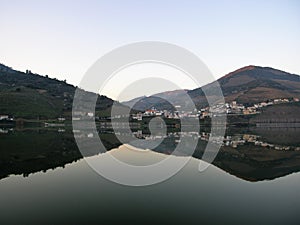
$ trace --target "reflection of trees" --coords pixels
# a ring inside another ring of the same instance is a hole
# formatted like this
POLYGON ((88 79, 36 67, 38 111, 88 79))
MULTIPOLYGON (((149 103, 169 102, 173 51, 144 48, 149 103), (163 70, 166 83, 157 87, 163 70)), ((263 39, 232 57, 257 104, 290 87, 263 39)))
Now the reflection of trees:
MULTIPOLYGON (((54 169, 76 161, 83 157, 78 149, 72 131, 67 131, 60 133, 55 130, 36 130, 38 129, 21 132, 10 132, 2 134, 0 141, 0 179, 8 176, 11 174, 22 174, 25 176, 40 171, 45 172, 50 169, 54 169)), ((254 134, 244 134, 238 135, 226 134, 223 145, 212 164, 229 173, 246 180, 257 181, 277 178, 291 173, 300 171, 300 151, 295 151, 296 147, 291 147, 289 151, 279 151, 269 145, 257 145, 260 138, 266 141, 271 140, 254 134)), ((172 154, 179 142, 183 147, 174 155, 183 156, 189 155, 193 149, 189 144, 191 139, 198 139, 197 147, 193 154, 194 158, 201 159, 205 150, 210 134, 204 131, 199 133, 185 133, 171 132, 166 135, 160 135, 152 136, 149 134, 140 131, 133 133, 136 137, 147 140, 152 141, 156 139, 163 139, 159 146, 152 150, 164 154, 172 154), (181 139, 182 135, 186 138, 181 139)), ((86 157, 99 154, 121 145, 116 136, 113 132, 101 132, 98 134, 92 134, 89 132, 79 131, 73 133, 87 140, 85 144, 92 150, 84 153, 86 157), (95 135, 99 135, 106 149, 95 149, 96 143, 91 141, 95 135)), ((128 143, 132 134, 122 134, 128 136, 128 143)), ((259 135, 264 134, 260 131, 259 135)))
MULTIPOLYGON (((82 158, 82 156, 76 145, 72 132, 59 133, 55 130, 50 131, 42 130, 33 130, 26 130, 26 132, 11 132, 0 138, 0 179, 8 176, 12 174, 23 174, 23 176, 28 176, 29 174, 41 171, 45 172, 49 169, 54 169, 58 167, 63 167, 67 164, 74 162, 82 158)), ((99 135, 103 139, 103 143, 107 149, 118 147, 120 145, 112 134, 99 135)), ((89 157, 98 153, 91 152, 89 157)))

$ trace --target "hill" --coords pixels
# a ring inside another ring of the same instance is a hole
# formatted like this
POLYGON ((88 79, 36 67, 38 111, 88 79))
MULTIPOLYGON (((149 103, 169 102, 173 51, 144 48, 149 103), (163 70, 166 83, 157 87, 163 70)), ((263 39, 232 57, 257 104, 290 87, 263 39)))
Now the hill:
POLYGON ((138 110, 143 111, 147 109, 151 109, 153 107, 160 109, 163 109, 174 110, 174 107, 168 101, 180 104, 182 96, 186 94, 188 90, 176 90, 174 91, 169 91, 156 94, 148 97, 146 96, 139 97, 126 102, 122 102, 123 104, 128 106, 132 108, 134 105, 134 109, 138 110))
MULTIPOLYGON (((236 101, 241 104, 250 105, 272 99, 281 98, 300 98, 300 76, 275 69, 267 67, 250 66, 246 66, 230 73, 217 80, 222 90, 226 102, 236 101)), ((171 100, 178 105, 185 105, 182 101, 182 95, 187 93, 194 102, 197 107, 199 108, 207 106, 207 101, 203 91, 204 87, 207 90, 212 90, 215 83, 212 83, 193 90, 178 90, 171 92, 165 92, 142 98, 138 98, 134 105, 134 109, 145 110, 154 107, 158 109, 171 109, 166 100, 171 100), (163 106, 167 105, 167 107, 163 106)), ((133 104, 128 105, 128 102, 124 102, 125 105, 132 106, 133 104)))
MULTIPOLYGON (((26 73, 14 70, 13 69, 2 64, 0 64, 0 114, 10 115, 16 118, 35 119, 53 119, 60 116, 71 117, 72 105, 74 95, 76 87, 64 81, 50 78, 46 75, 44 76, 26 71, 26 73)), ((98 98, 96 106, 96 115, 105 116, 110 114, 110 108, 114 102, 113 100, 105 96, 98 95, 98 98)), ((88 94, 94 94, 93 92, 88 94)))
MULTIPOLYGON (((218 79, 218 81, 223 92, 226 102, 236 101, 243 104, 252 104, 261 102, 266 101, 270 99, 281 98, 291 98, 300 96, 300 76, 275 69, 267 67, 250 66, 246 66, 228 74, 218 79)), ((194 89, 196 90, 189 91, 189 95, 194 96, 193 100, 197 98, 197 92, 199 95, 203 95, 202 91, 198 89, 194 89)), ((211 84, 207 85, 202 88, 209 88, 211 84)))

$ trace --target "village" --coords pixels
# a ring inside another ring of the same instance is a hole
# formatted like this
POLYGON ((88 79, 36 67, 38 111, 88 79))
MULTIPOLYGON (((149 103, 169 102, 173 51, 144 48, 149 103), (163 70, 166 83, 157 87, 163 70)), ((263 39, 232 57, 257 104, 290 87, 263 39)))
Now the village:
MULTIPOLYGON (((201 110, 187 111, 181 110, 181 105, 175 105, 176 111, 164 110, 158 110, 154 107, 143 112, 138 112, 129 116, 132 120, 141 121, 145 118, 150 117, 160 117, 172 119, 190 118, 201 119, 209 118, 224 115, 252 115, 261 113, 262 108, 273 105, 280 104, 284 104, 296 102, 300 102, 298 98, 279 98, 271 100, 254 104, 250 106, 246 106, 237 102, 238 101, 233 101, 230 103, 221 104, 217 104, 212 107, 207 107, 199 109, 201 110)), ((108 120, 120 118, 122 116, 108 117, 102 117, 102 118, 95 116, 93 112, 75 112, 72 120, 96 119, 96 121, 103 120, 108 120)), ((0 114, 0 123, 11 122, 15 121, 17 119, 12 115, 0 114)), ((58 123, 63 123, 68 119, 62 116, 57 118, 58 123)), ((46 126, 51 126, 51 123, 46 123, 46 126)))
POLYGON ((181 106, 175 106, 177 111, 162 110, 158 110, 154 107, 143 112, 139 112, 132 115, 132 119, 140 121, 145 117, 151 117, 156 116, 173 119, 188 118, 198 118, 203 119, 216 116, 225 115, 252 115, 256 114, 261 113, 261 109, 265 107, 277 104, 283 104, 295 102, 299 102, 299 98, 278 98, 280 99, 275 99, 264 102, 257 103, 251 106, 246 106, 242 104, 237 103, 237 101, 233 101, 230 103, 221 104, 217 104, 212 107, 206 107, 201 109, 188 112, 180 110, 181 106))

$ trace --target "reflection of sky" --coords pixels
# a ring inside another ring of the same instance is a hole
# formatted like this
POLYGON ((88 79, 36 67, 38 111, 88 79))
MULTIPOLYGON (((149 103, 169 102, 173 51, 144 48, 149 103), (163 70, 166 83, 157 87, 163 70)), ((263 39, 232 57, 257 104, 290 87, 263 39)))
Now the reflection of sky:
MULTIPOLYGON (((14 1, 0 1, 1 12, 0 17, 1 40, 0 45, 0 62, 12 67, 24 71, 29 68, 34 72, 48 75, 77 85, 82 75, 93 62, 105 53, 119 46, 136 41, 151 40, 164 41, 176 44, 186 48, 197 54, 208 66, 216 77, 220 77, 226 73, 246 65, 252 64, 273 67, 291 72, 300 74, 300 66, 298 62, 300 27, 299 1, 251 1, 247 2, 239 1, 143 1, 67 1, 14 1)), ((193 85, 186 84, 185 88, 193 88, 193 85)))
MULTIPOLYGON (((296 173, 272 181, 258 182, 246 182, 212 165, 205 172, 199 173, 198 168, 199 160, 192 158, 184 169, 168 180, 159 184, 147 187, 132 188, 116 184, 98 175, 88 167, 84 160, 48 171, 33 174, 26 178, 19 176, 12 176, 1 181, 0 192, 5 194, 1 195, 1 202, 0 209, 2 213, 1 220, 5 224, 11 223, 16 224, 45 223, 46 220, 49 224, 61 224, 64 220, 71 224, 76 224, 80 221, 88 221, 93 224, 142 224, 146 221, 152 224, 235 224, 297 224, 300 204, 298 199, 300 174, 296 173), (30 212, 36 212, 35 217, 31 216, 30 212), (121 216, 111 216, 117 213, 121 216), (12 216, 17 214, 21 216, 12 216)), ((106 155, 94 156, 101 161, 106 155)), ((152 154, 151 158, 160 156, 152 154)), ((144 159, 150 162, 150 157, 144 159)))

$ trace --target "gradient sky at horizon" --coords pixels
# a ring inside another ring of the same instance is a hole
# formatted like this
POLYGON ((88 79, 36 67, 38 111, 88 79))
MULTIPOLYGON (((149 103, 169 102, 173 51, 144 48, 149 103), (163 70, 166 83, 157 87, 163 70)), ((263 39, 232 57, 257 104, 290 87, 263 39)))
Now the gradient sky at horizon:
MULTIPOLYGON (((26 1, 14 0, 0 0, 1 11, 0 16, 0 62, 21 71, 28 69, 34 72, 63 80, 67 79, 70 84, 78 85, 84 73, 99 57, 117 47, 133 42, 151 40, 169 42, 183 47, 197 54, 209 68, 213 74, 217 78, 246 65, 268 66, 292 73, 300 74, 299 54, 300 50, 300 1, 220 1, 174 1, 166 0, 140 1, 136 0, 122 1, 59 1, 55 0, 49 1, 30 0, 26 1)), ((186 88, 195 88, 188 83, 186 88)))

